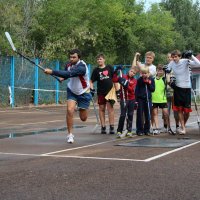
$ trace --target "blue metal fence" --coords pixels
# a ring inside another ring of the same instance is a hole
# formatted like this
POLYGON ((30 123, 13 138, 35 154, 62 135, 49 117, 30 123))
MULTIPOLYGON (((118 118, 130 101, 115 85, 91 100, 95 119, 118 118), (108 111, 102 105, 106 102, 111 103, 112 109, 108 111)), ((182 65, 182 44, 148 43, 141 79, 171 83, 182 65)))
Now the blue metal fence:
MULTIPOLYGON (((64 103, 66 99, 66 82, 60 83, 55 79, 50 76, 48 76, 41 71, 38 67, 34 66, 30 63, 20 57, 5 57, 1 56, 0 59, 0 107, 9 107, 7 106, 16 107, 23 106, 32 104, 36 106, 43 104, 55 104, 64 103)), ((65 63, 57 61, 42 60, 36 59, 34 61, 38 64, 40 64, 45 67, 47 67, 58 70, 60 69, 64 69, 65 63)), ((88 65, 90 71, 91 65, 88 65)))
MULTIPOLYGON (((66 87, 67 81, 60 83, 52 77, 45 74, 37 67, 33 65, 29 62, 20 57, 12 57, 14 56, 6 57, 1 56, 0 59, 0 107, 9 107, 7 106, 16 107, 30 105, 35 105, 35 106, 43 104, 58 104, 66 102, 66 87)), ((66 63, 58 61, 43 60, 35 59, 36 64, 40 64, 44 67, 46 67, 58 70, 60 69, 64 69, 66 63)), ((88 64, 89 71, 90 75, 95 66, 88 64)), ((126 67, 123 72, 127 71, 126 67)))

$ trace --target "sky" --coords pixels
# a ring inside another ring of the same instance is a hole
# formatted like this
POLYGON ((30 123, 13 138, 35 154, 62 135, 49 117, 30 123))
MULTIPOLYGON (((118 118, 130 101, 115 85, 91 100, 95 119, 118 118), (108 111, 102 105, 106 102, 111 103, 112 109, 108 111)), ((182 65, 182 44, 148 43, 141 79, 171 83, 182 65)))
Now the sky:
MULTIPOLYGON (((145 7, 148 8, 149 8, 152 3, 159 3, 163 0, 143 0, 145 3, 145 7)), ((142 0, 137 0, 135 1, 139 2, 142 0)), ((195 1, 196 0, 193 0, 193 4, 195 1)))
POLYGON ((160 0, 136 0, 136 2, 142 2, 140 1, 145 2, 145 9, 147 9, 151 7, 149 6, 153 3, 159 3, 162 1, 160 0))
POLYGON ((148 8, 149 8, 152 3, 160 3, 162 1, 160 0, 144 0, 145 4, 145 7, 148 8))

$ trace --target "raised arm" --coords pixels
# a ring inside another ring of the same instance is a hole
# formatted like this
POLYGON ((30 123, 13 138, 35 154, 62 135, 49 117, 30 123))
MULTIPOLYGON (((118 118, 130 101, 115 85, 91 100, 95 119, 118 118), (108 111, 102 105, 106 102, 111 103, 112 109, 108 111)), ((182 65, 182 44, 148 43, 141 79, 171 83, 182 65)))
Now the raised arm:
POLYGON ((200 68, 200 62, 196 57, 192 55, 191 58, 191 60, 189 60, 189 65, 190 63, 191 68, 200 68))
POLYGON ((138 63, 137 62, 139 61, 139 57, 141 54, 137 52, 136 51, 134 58, 132 62, 132 67, 133 69, 136 65, 137 66, 138 63))

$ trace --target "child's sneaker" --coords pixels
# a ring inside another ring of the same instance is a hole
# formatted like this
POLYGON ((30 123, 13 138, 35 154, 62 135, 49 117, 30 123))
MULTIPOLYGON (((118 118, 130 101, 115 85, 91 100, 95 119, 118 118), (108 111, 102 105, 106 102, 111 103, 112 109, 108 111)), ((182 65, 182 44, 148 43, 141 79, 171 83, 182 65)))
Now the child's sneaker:
POLYGON ((101 130, 101 134, 106 134, 106 127, 103 127, 102 125, 101 130))
POLYGON ((70 133, 67 137, 67 142, 69 143, 73 143, 74 141, 74 135, 70 133))
POLYGON ((176 133, 170 128, 169 127, 168 132, 170 135, 175 135, 176 133))
POLYGON ((131 132, 127 132, 126 136, 131 138, 132 136, 133 138, 133 133, 131 132))
POLYGON ((185 135, 186 133, 186 131, 182 129, 179 128, 178 133, 180 135, 185 135))
POLYGON ((167 128, 163 127, 160 131, 160 133, 167 133, 168 132, 167 128))
POLYGON ((122 132, 117 132, 117 138, 121 138, 122 132))
POLYGON ((115 134, 114 127, 113 125, 110 125, 110 129, 109 133, 111 134, 115 134))
POLYGON ((154 135, 158 135, 160 133, 158 129, 154 129, 153 132, 154 135))

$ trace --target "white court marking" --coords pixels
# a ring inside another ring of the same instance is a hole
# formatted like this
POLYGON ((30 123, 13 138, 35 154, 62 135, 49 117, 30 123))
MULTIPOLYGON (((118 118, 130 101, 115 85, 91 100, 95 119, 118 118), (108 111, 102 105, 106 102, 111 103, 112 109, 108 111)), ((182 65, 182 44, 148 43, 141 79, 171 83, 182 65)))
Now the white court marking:
MULTIPOLYGON (((103 142, 93 144, 89 145, 82 146, 68 149, 65 149, 57 151, 46 153, 41 155, 50 155, 63 152, 71 151, 81 149, 90 147, 99 145, 108 143, 118 141, 120 140, 113 139, 115 140, 111 140, 103 142)), ((125 139, 127 138, 123 138, 121 140, 125 139)), ((134 137, 136 137, 135 135, 134 137)))
MULTIPOLYGON (((11 123, 7 122, 0 122, 0 124, 5 124, 6 126, 6 124, 10 126, 21 126, 30 125, 45 124, 58 122, 62 122, 66 123, 65 120, 65 119, 61 120, 55 120, 51 121, 37 122, 30 123, 16 124, 11 123)), ((74 121, 75 120, 81 119, 78 117, 74 117, 74 121)), ((93 119, 93 117, 88 117, 88 119, 93 119)))
POLYGON ((118 140, 111 140, 109 141, 103 142, 79 147, 68 149, 61 150, 59 151, 51 152, 44 154, 35 154, 17 153, 10 153, 0 152, 1 155, 8 155, 21 156, 25 156, 42 157, 48 157, 63 158, 67 158, 84 159, 100 160, 117 161, 122 161, 139 162, 151 162, 151 161, 159 159, 168 155, 179 151, 195 145, 199 143, 200 143, 200 141, 195 142, 185 146, 172 150, 166 152, 143 160, 139 159, 131 159, 115 158, 97 157, 78 156, 58 155, 51 155, 53 154, 62 152, 71 151, 79 149, 87 148, 93 146, 95 146, 111 142, 116 141, 118 140))

